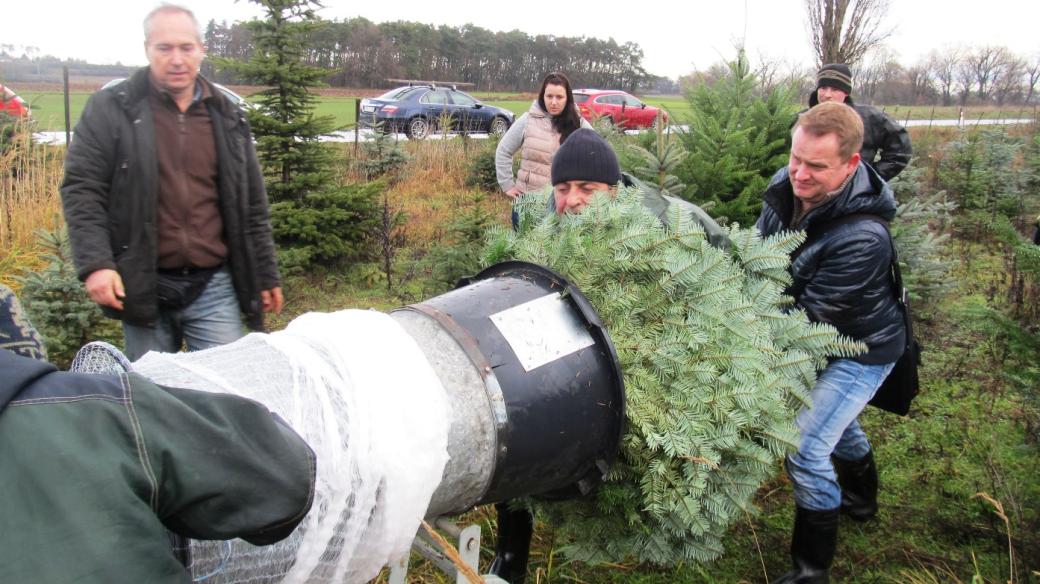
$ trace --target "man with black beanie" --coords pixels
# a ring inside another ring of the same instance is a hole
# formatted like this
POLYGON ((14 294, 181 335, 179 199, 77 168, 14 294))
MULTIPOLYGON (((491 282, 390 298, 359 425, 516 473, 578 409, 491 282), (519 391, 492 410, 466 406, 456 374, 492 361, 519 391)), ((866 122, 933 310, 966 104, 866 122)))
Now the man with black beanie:
POLYGON ((889 181, 897 176, 909 163, 912 153, 910 138, 905 128, 890 116, 871 106, 855 104, 852 99, 853 79, 850 68, 844 64, 825 64, 818 72, 816 89, 810 94, 809 101, 810 108, 822 103, 833 101, 846 104, 854 108, 860 116, 864 125, 864 141, 860 154, 863 161, 874 168, 885 181, 889 181))
POLYGON ((707 238, 713 246, 724 249, 729 247, 729 240, 724 230, 702 209, 687 201, 663 194, 653 187, 626 173, 622 173, 614 149, 597 133, 591 129, 582 128, 572 133, 556 152, 551 169, 551 182, 553 186, 553 195, 549 206, 559 214, 581 212, 596 192, 605 192, 612 196, 616 193, 617 186, 638 187, 643 205, 663 223, 667 223, 670 209, 675 205, 693 215, 704 230, 707 238))

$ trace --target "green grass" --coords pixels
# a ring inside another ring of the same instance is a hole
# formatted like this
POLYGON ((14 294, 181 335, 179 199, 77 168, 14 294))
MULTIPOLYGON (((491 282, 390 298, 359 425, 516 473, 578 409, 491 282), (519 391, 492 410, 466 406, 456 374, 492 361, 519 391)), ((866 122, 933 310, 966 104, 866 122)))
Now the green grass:
MULTIPOLYGON (((65 115, 64 98, 62 92, 23 92, 19 95, 31 105, 33 117, 37 123, 40 130, 59 131, 65 129, 65 115)), ((71 127, 75 126, 90 94, 89 92, 72 92, 70 96, 70 119, 71 127)))
MULTIPOLYGON (((64 111, 63 98, 61 92, 25 92, 21 96, 32 104, 34 116, 41 130, 60 131, 64 129, 64 111)), ((356 123, 355 112, 355 97, 345 96, 319 96, 315 114, 332 116, 335 129, 352 129, 356 123)), ((957 119, 960 111, 959 107, 923 106, 879 106, 899 121, 926 119, 957 119)), ((1015 107, 998 108, 994 107, 970 107, 965 109, 965 121, 1006 117, 1032 117, 1036 115, 1033 108, 1015 107)), ((684 123, 692 111, 689 103, 682 96, 651 96, 644 99, 647 104, 666 109, 675 123, 684 123)), ((499 92, 491 93, 473 93, 483 102, 512 111, 518 116, 529 110, 531 100, 515 99, 516 93, 499 92)), ((76 92, 70 95, 71 124, 75 125, 90 93, 76 92)))

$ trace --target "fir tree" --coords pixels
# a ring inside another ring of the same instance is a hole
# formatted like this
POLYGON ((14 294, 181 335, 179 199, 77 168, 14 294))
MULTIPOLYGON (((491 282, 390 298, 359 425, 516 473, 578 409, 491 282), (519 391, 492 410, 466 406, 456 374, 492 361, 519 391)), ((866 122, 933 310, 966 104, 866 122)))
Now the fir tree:
POLYGON ((936 299, 953 288, 954 283, 949 276, 953 262, 943 256, 949 235, 947 231, 957 205, 948 199, 944 190, 928 196, 920 189, 924 181, 922 169, 911 166, 890 182, 899 202, 895 219, 891 222, 890 227, 900 263, 904 284, 915 301, 924 300, 927 305, 933 305, 936 299))
POLYGON ((287 272, 302 271, 319 261, 326 264, 361 258, 369 254, 372 227, 377 216, 377 192, 365 187, 337 186, 332 173, 333 149, 319 140, 333 129, 332 116, 314 116, 315 99, 310 89, 321 84, 326 71, 307 64, 306 41, 321 24, 313 10, 320 5, 312 0, 251 0, 266 10, 266 19, 247 22, 255 48, 252 59, 245 63, 222 60, 217 62, 254 83, 269 88, 251 97, 259 106, 248 112, 272 205, 271 215, 276 241, 279 245, 279 263, 287 272))
POLYGON ((664 194, 675 196, 681 196, 686 186, 673 174, 686 155, 681 143, 677 138, 670 133, 665 133, 663 124, 658 123, 655 127, 654 139, 649 148, 636 144, 630 147, 640 160, 633 169, 633 174, 637 177, 656 187, 658 191, 664 194))
POLYGON ((737 222, 744 226, 753 224, 761 208, 761 195, 775 171, 786 163, 789 134, 796 110, 790 88, 776 87, 763 95, 752 72, 745 54, 741 49, 736 60, 728 64, 729 74, 712 85, 700 84, 687 95, 693 112, 686 131, 680 134, 688 154, 676 171, 677 178, 688 185, 682 197, 710 209, 720 223, 737 222))
POLYGON ((596 197, 581 215, 545 215, 543 196, 526 196, 517 204, 521 215, 518 233, 499 227, 492 230, 483 254, 486 264, 515 258, 545 265, 565 276, 588 297, 607 327, 618 354, 626 387, 627 428, 618 458, 601 489, 588 498, 560 503, 533 503, 570 542, 565 549, 572 558, 592 562, 636 560, 662 565, 711 560, 723 552, 722 540, 729 526, 752 510, 752 498, 757 488, 777 470, 779 460, 799 442, 794 420, 827 357, 857 354, 864 347, 840 336, 828 325, 810 323, 802 310, 792 310, 783 290, 789 283, 789 253, 805 238, 803 233, 781 233, 762 240, 756 229, 728 228, 731 250, 711 247, 695 218, 676 208, 666 227, 643 208, 636 188, 622 188, 616 198, 596 197))
POLYGON ((91 341, 104 340, 120 343, 121 333, 115 321, 105 318, 99 306, 89 298, 82 284, 76 276, 67 232, 64 228, 54 232, 42 230, 38 232, 39 244, 45 252, 42 258, 47 264, 42 270, 15 277, 21 285, 21 294, 24 308, 45 341, 49 360, 61 367, 67 367, 81 346, 91 341))
POLYGON ((250 97, 260 106, 249 113, 259 157, 263 164, 270 198, 274 201, 294 200, 299 203, 307 194, 321 189, 330 177, 330 151, 319 141, 322 136, 332 131, 334 125, 330 116, 314 116, 313 111, 316 100, 310 89, 323 85, 324 70, 307 64, 306 40, 320 24, 313 10, 317 3, 310 0, 251 0, 266 10, 266 19, 250 21, 247 25, 252 32, 255 49, 251 60, 245 63, 221 62, 254 83, 269 88, 250 97))

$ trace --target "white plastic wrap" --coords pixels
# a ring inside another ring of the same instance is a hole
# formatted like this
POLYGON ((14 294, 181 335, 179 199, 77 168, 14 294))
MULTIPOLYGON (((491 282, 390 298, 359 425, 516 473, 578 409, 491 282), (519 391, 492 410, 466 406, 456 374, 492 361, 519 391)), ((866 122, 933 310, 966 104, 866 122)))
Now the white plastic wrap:
POLYGON ((160 384, 240 395, 261 402, 288 422, 313 448, 317 456, 317 488, 312 510, 298 529, 285 541, 261 549, 242 542, 192 542, 193 574, 198 582, 365 582, 375 577, 383 566, 407 553, 446 465, 450 407, 444 389, 415 341, 390 316, 373 311, 349 310, 329 314, 309 313, 294 320, 283 332, 250 335, 230 345, 193 353, 171 354, 149 353, 132 365, 134 370, 160 384))

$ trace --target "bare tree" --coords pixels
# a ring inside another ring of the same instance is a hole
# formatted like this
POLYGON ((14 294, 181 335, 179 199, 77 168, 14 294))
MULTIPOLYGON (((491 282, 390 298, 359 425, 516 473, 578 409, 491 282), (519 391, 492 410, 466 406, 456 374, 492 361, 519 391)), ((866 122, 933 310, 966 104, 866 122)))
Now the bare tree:
POLYGON ((905 77, 909 90, 911 103, 916 104, 921 104, 931 100, 935 94, 933 72, 926 62, 920 62, 905 70, 905 77))
POLYGON ((937 85, 942 98, 942 105, 947 106, 952 105, 953 91, 957 78, 958 64, 961 58, 962 50, 954 48, 948 48, 941 51, 932 51, 928 58, 928 66, 937 85))
POLYGON ((1023 59, 1011 53, 1007 52, 996 72, 991 85, 994 98, 998 106, 1002 106, 1009 102, 1021 97, 1023 82, 1027 65, 1023 59))
POLYGON ((830 63, 844 63, 850 66, 857 64, 868 51, 880 45, 894 32, 881 26, 889 7, 889 0, 805 0, 808 19, 808 28, 819 65, 830 63))
POLYGON ((959 97, 959 104, 964 107, 970 98, 973 85, 975 82, 975 71, 973 66, 967 56, 957 61, 955 73, 959 97))
POLYGON ((1035 89, 1037 84, 1040 79, 1040 53, 1036 53, 1033 57, 1031 61, 1027 64, 1026 69, 1027 84, 1026 85, 1026 96, 1024 100, 1024 104, 1029 104, 1035 95, 1035 89))
POLYGON ((984 46, 976 49, 966 56, 965 61, 972 73, 976 87, 976 92, 980 102, 985 102, 989 96, 990 85, 998 74, 1000 69, 1009 57, 1009 52, 1005 47, 991 46, 984 46))
POLYGON ((882 47, 870 52, 868 56, 864 58, 855 73, 857 99, 871 103, 875 102, 878 95, 878 91, 881 86, 892 81, 893 77, 898 76, 901 72, 893 70, 899 67, 895 61, 895 57, 893 52, 882 47))

